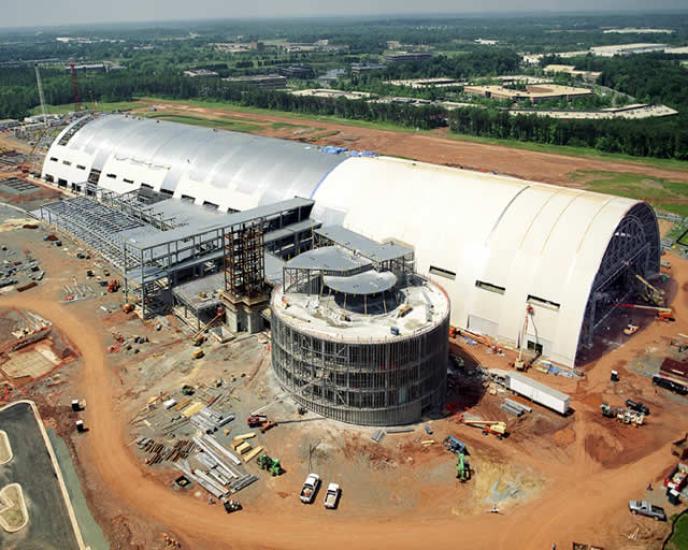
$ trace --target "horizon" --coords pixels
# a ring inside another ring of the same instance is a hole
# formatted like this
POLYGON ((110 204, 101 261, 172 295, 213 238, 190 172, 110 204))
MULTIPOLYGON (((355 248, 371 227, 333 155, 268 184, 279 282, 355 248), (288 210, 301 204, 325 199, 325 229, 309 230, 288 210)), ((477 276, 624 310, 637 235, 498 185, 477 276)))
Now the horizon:
MULTIPOLYGON (((540 18, 553 17, 587 17, 659 15, 688 14, 688 6, 677 6, 675 1, 669 0, 670 5, 665 4, 651 7, 623 2, 623 6, 609 7, 610 3, 614 4, 618 0, 600 0, 601 6, 597 8, 574 8, 562 9, 542 7, 530 5, 523 7, 509 7, 502 10, 468 7, 451 10, 430 8, 426 11, 416 11, 404 9, 353 12, 285 13, 279 12, 213 16, 207 13, 192 15, 181 13, 174 13, 167 17, 161 18, 156 15, 147 17, 113 19, 104 14, 101 18, 87 15, 83 21, 45 21, 32 24, 10 18, 9 24, 5 21, 0 26, 0 31, 37 31, 55 29, 79 29, 85 27, 109 28, 123 26, 155 25, 166 26, 174 26, 180 24, 196 25, 205 23, 279 21, 320 20, 374 20, 387 18, 402 19, 431 19, 449 17, 456 19, 473 18, 497 19, 511 17, 526 17, 535 15, 540 18)), ((211 3, 216 0, 200 0, 211 3)), ((127 11, 119 7, 118 12, 127 11)), ((121 0, 126 3, 134 0, 121 0)))

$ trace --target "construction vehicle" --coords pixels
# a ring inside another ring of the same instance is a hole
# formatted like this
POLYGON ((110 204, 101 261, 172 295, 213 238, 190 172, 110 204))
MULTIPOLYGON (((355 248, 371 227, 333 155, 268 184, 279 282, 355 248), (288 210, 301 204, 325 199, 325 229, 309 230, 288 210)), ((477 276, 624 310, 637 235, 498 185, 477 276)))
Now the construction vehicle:
POLYGON ((116 293, 120 288, 120 283, 118 279, 112 279, 108 281, 107 288, 106 288, 108 293, 116 293))
POLYGON ((675 456, 680 460, 688 459, 688 433, 681 439, 677 440, 672 443, 671 453, 675 456))
POLYGON ((457 452, 457 477, 461 482, 465 482, 471 479, 471 472, 470 467, 463 452, 457 452))
POLYGON ((468 454, 468 450, 466 445, 460 440, 453 435, 449 435, 444 440, 443 444, 446 449, 451 452, 468 454))
POLYGON ((616 407, 611 406, 606 403, 601 403, 600 408, 602 415, 608 418, 613 418, 622 423, 636 426, 640 426, 644 424, 645 415, 630 408, 616 407))
POLYGON ((627 407, 636 412, 642 414, 646 416, 650 415, 650 409, 646 405, 641 402, 632 400, 628 398, 625 402, 627 407))
POLYGON ((231 513, 242 510, 243 508, 239 501, 231 500, 232 499, 228 500, 223 500, 223 505, 225 510, 228 514, 231 513))
POLYGON ((514 364, 515 370, 527 370, 532 360, 527 363, 524 359, 523 349, 526 338, 530 318, 534 313, 534 308, 528 303, 526 310, 523 326, 519 335, 518 348, 518 356, 514 364))
POLYGON ((634 334, 640 329, 639 325, 636 325, 632 323, 629 323, 624 329, 623 331, 625 335, 629 336, 634 334))
POLYGON ((276 477, 282 474, 284 471, 281 466, 279 459, 271 457, 264 453, 257 458, 257 463, 261 470, 269 471, 272 477, 276 477))
POLYGON ((672 307, 665 307, 644 305, 636 304, 624 303, 619 305, 620 308, 630 309, 642 311, 654 312, 658 321, 671 322, 675 321, 674 311, 672 307))
POLYGON ((461 418, 461 422, 470 426, 481 428, 484 435, 494 434, 500 440, 508 435, 506 423, 502 421, 495 421, 473 420, 467 419, 462 416, 461 418))
POLYGON ((674 490, 680 493, 685 489, 688 484, 688 465, 679 462, 664 479, 664 486, 668 489, 674 490))
POLYGON ((321 480, 319 476, 314 473, 310 473, 304 482, 302 489, 300 493, 300 499, 302 503, 307 504, 311 504, 314 500, 321 484, 321 480))
POLYGON ((248 427, 253 428, 257 428, 261 427, 268 422, 268 417, 264 415, 251 415, 247 417, 247 423, 248 427))
POLYGON ((341 489, 339 485, 335 483, 329 483, 326 494, 324 500, 324 507, 327 509, 336 509, 338 505, 341 494, 341 489))
POLYGON ((665 302, 665 292, 657 288, 640 275, 636 273, 635 278, 641 283, 642 287, 641 298, 645 301, 656 306, 663 306, 665 302))

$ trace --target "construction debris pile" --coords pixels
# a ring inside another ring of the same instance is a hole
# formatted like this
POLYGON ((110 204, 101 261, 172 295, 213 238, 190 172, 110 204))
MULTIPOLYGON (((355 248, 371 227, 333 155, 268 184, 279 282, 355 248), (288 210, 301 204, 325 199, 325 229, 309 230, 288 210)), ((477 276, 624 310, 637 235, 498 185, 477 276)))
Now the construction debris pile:
POLYGON ((0 258, 2 258, 2 265, 0 269, 0 289, 5 289, 9 290, 13 288, 20 292, 27 290, 35 286, 44 278, 45 274, 37 260, 33 258, 28 250, 24 251, 22 260, 19 252, 4 245, 0 245, 0 258))

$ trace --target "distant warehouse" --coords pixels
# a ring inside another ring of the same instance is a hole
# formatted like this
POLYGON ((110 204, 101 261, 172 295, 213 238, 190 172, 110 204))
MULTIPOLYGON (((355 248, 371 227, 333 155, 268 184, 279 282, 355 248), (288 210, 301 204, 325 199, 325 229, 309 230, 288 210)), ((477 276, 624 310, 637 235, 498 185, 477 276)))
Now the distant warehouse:
POLYGON ((254 87, 264 89, 276 89, 285 88, 287 85, 287 77, 277 74, 268 74, 266 75, 253 75, 230 77, 222 79, 226 82, 233 84, 254 87))

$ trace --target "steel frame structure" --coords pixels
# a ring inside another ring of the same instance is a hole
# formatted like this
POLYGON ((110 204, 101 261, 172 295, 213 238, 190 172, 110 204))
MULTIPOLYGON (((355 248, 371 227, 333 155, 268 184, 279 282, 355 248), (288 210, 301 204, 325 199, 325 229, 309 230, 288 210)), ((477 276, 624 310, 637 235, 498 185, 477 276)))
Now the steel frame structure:
POLYGON ((263 220, 259 219, 244 225, 230 228, 224 235, 224 258, 225 290, 233 301, 252 300, 259 298, 266 298, 265 268, 263 220))
POLYGON ((618 225, 609 243, 591 288, 579 339, 579 346, 590 348, 593 344, 595 332, 620 304, 625 302, 637 291, 636 273, 648 279, 659 272, 660 262, 659 230, 655 214, 647 204, 641 203, 634 206, 618 225))

